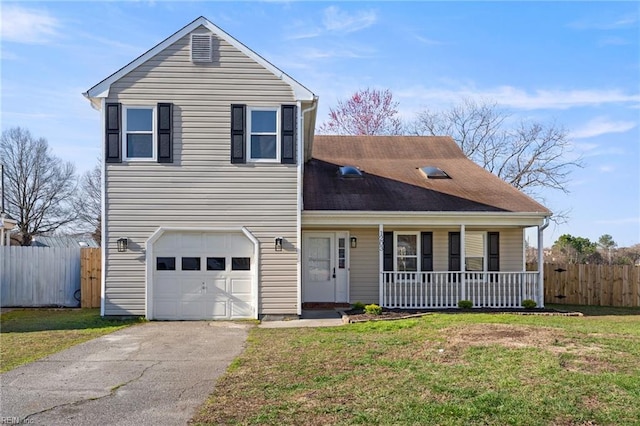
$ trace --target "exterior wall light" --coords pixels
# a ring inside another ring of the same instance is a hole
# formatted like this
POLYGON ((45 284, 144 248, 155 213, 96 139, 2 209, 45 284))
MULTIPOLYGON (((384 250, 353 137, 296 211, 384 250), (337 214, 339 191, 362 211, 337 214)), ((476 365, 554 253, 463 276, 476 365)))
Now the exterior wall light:
POLYGON ((283 238, 281 237, 276 237, 275 240, 275 251, 277 251, 279 252, 283 250, 283 238))
POLYGON ((350 247, 353 248, 357 248, 357 237, 353 236, 351 237, 350 238, 350 247))
POLYGON ((126 252, 127 250, 128 243, 128 239, 126 238, 119 238, 117 241, 117 251, 120 252, 126 252))

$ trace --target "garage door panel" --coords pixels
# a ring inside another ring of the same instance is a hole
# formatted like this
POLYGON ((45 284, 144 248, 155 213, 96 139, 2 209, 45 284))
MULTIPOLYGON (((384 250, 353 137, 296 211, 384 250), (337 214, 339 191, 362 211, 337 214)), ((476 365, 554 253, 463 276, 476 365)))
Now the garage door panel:
POLYGON ((231 293, 237 296, 242 295, 251 295, 252 283, 250 279, 236 278, 231 278, 230 281, 231 282, 230 289, 231 293))
POLYGON ((156 317, 160 319, 178 319, 179 315, 178 310, 178 304, 176 300, 156 300, 154 304, 154 308, 156 313, 156 317))
POLYGON ((230 317, 228 309, 228 303, 227 299, 222 301, 213 302, 210 306, 211 306, 210 317, 218 319, 221 318, 228 318, 230 317))
POLYGON ((154 291, 156 297, 161 298, 178 298, 180 294, 180 287, 179 283, 178 278, 172 277, 161 277, 156 280, 154 291))
POLYGON ((231 300, 231 317, 250 317, 252 314, 251 303, 235 300, 231 300))
POLYGON ((228 279, 223 278, 219 278, 221 279, 216 279, 210 280, 207 284, 207 290, 210 292, 221 292, 225 293, 228 291, 227 280, 228 279))
POLYGON ((192 297, 199 297, 203 292, 203 281, 199 279, 187 278, 182 278, 178 280, 181 294, 185 296, 192 297))
POLYGON ((181 312, 180 319, 190 319, 195 320, 202 319, 206 317, 206 311, 207 305, 206 301, 202 300, 181 300, 180 305, 181 312))

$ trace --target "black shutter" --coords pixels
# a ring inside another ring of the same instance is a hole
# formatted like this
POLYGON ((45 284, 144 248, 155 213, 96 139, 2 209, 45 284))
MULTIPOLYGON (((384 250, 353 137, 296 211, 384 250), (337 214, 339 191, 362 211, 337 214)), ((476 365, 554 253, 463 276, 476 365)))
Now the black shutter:
POLYGON ((173 139, 172 135, 173 113, 173 104, 169 103, 158 103, 157 107, 158 111, 157 125, 158 131, 157 150, 158 148, 158 163, 173 163, 173 139))
POLYGON ((499 253, 499 232, 488 232, 488 271, 500 271, 499 253))
POLYGON ((296 105, 282 105, 281 110, 281 163, 286 164, 296 164, 296 159, 296 105))
POLYGON ((246 117, 246 106, 241 104, 233 104, 231 107, 231 163, 246 163, 245 135, 246 117))
POLYGON ((461 271, 461 237, 460 232, 449 232, 449 271, 461 271))
POLYGON ((433 271, 433 236, 432 232, 421 232, 421 271, 433 271))
POLYGON ((393 257, 394 253, 393 242, 393 232, 383 232, 383 271, 393 271, 393 257))
POLYGON ((108 163, 118 163, 122 162, 121 109, 121 103, 107 103, 105 111, 105 161, 108 163))

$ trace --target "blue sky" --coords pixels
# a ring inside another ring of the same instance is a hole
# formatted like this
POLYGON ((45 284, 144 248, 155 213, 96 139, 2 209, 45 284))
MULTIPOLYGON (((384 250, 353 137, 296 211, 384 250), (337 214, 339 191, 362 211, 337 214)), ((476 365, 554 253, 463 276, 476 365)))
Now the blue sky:
POLYGON ((93 167, 101 149, 100 116, 80 94, 193 20, 201 14, 302 83, 320 97, 318 123, 326 119, 330 107, 360 88, 391 89, 404 119, 411 119, 418 110, 447 108, 465 98, 494 101, 511 112, 510 119, 554 122, 570 131, 576 154, 583 155, 585 167, 573 172, 568 194, 542 192, 543 202, 554 211, 570 210, 570 221, 562 226, 551 225, 544 237, 547 247, 564 232, 596 241, 601 234, 610 233, 621 247, 640 243, 640 7, 637 2, 293 2, 280 1, 260 2, 1 2, 1 129, 17 126, 28 128, 35 136, 47 138, 55 155, 76 164, 79 173, 93 167))

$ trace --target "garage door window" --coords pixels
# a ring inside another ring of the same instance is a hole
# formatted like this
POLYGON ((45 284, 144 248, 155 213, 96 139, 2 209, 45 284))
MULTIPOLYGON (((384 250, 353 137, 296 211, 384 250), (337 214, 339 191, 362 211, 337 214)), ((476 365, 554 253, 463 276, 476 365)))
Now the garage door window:
POLYGON ((200 264, 201 259, 198 257, 182 257, 182 270, 185 271, 189 270, 190 271, 197 271, 201 270, 201 262, 200 264))
POLYGON ((207 257, 207 270, 212 271, 224 271, 226 268, 226 262, 224 257, 207 257))
POLYGON ((232 260, 232 270, 250 270, 250 258, 248 257, 233 257, 232 260))
POLYGON ((159 270, 175 270, 175 257, 159 257, 157 258, 156 269, 159 270))

